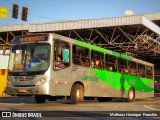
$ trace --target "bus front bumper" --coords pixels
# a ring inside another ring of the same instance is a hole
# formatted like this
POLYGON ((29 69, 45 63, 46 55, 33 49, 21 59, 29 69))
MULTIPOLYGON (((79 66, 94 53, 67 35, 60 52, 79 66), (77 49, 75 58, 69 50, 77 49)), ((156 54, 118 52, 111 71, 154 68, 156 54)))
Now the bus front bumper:
POLYGON ((21 87, 23 86, 19 86, 17 87, 16 85, 16 87, 12 85, 8 85, 7 88, 7 94, 10 95, 16 96, 23 95, 49 95, 49 85, 47 82, 41 85, 29 86, 21 87))

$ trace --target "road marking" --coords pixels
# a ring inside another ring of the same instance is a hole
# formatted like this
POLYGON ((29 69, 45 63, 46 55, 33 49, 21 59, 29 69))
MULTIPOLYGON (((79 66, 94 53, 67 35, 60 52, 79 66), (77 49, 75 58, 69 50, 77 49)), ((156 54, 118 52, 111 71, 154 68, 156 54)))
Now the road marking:
MULTIPOLYGON (((160 109, 155 108, 151 107, 148 106, 148 105, 144 105, 144 107, 152 110, 160 110, 160 109)), ((154 105, 149 105, 151 106, 152 106, 154 105)))
POLYGON ((0 103, 0 105, 4 105, 8 106, 15 105, 15 106, 20 105, 25 105, 25 103, 0 103))

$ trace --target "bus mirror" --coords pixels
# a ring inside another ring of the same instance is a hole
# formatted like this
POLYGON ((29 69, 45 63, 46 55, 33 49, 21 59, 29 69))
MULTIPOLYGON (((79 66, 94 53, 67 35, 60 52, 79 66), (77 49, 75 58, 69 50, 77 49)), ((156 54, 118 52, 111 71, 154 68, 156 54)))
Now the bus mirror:
POLYGON ((63 62, 68 63, 69 63, 69 49, 67 49, 63 48, 62 50, 63 62))

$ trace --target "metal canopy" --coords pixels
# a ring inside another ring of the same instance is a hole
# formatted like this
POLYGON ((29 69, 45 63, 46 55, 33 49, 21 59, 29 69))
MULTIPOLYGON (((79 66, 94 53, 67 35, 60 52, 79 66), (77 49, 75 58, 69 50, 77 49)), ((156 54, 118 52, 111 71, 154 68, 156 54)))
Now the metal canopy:
MULTIPOLYGON (((31 33, 36 32, 54 32, 59 34, 86 42, 92 44, 106 48, 115 51, 136 57, 137 58, 147 59, 149 57, 153 58, 152 60, 155 59, 159 59, 160 57, 160 13, 152 13, 154 14, 149 14, 137 15, 117 17, 113 18, 93 19, 78 20, 66 21, 51 22, 43 23, 38 23, 21 25, 1 26, 0 29, 0 41, 1 49, 3 45, 3 47, 7 47, 9 48, 11 42, 14 37, 18 35, 31 33)), ((151 59, 150 59, 146 61, 150 61, 151 59)))

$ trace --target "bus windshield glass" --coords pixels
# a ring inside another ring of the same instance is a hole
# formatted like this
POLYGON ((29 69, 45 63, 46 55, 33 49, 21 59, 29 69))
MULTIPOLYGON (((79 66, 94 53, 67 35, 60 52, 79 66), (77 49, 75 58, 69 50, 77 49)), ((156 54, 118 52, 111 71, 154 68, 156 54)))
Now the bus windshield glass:
POLYGON ((10 54, 9 69, 10 71, 19 72, 40 71, 47 70, 48 66, 49 68, 50 52, 50 44, 46 43, 29 43, 27 44, 20 44, 12 46, 12 49, 10 54))

